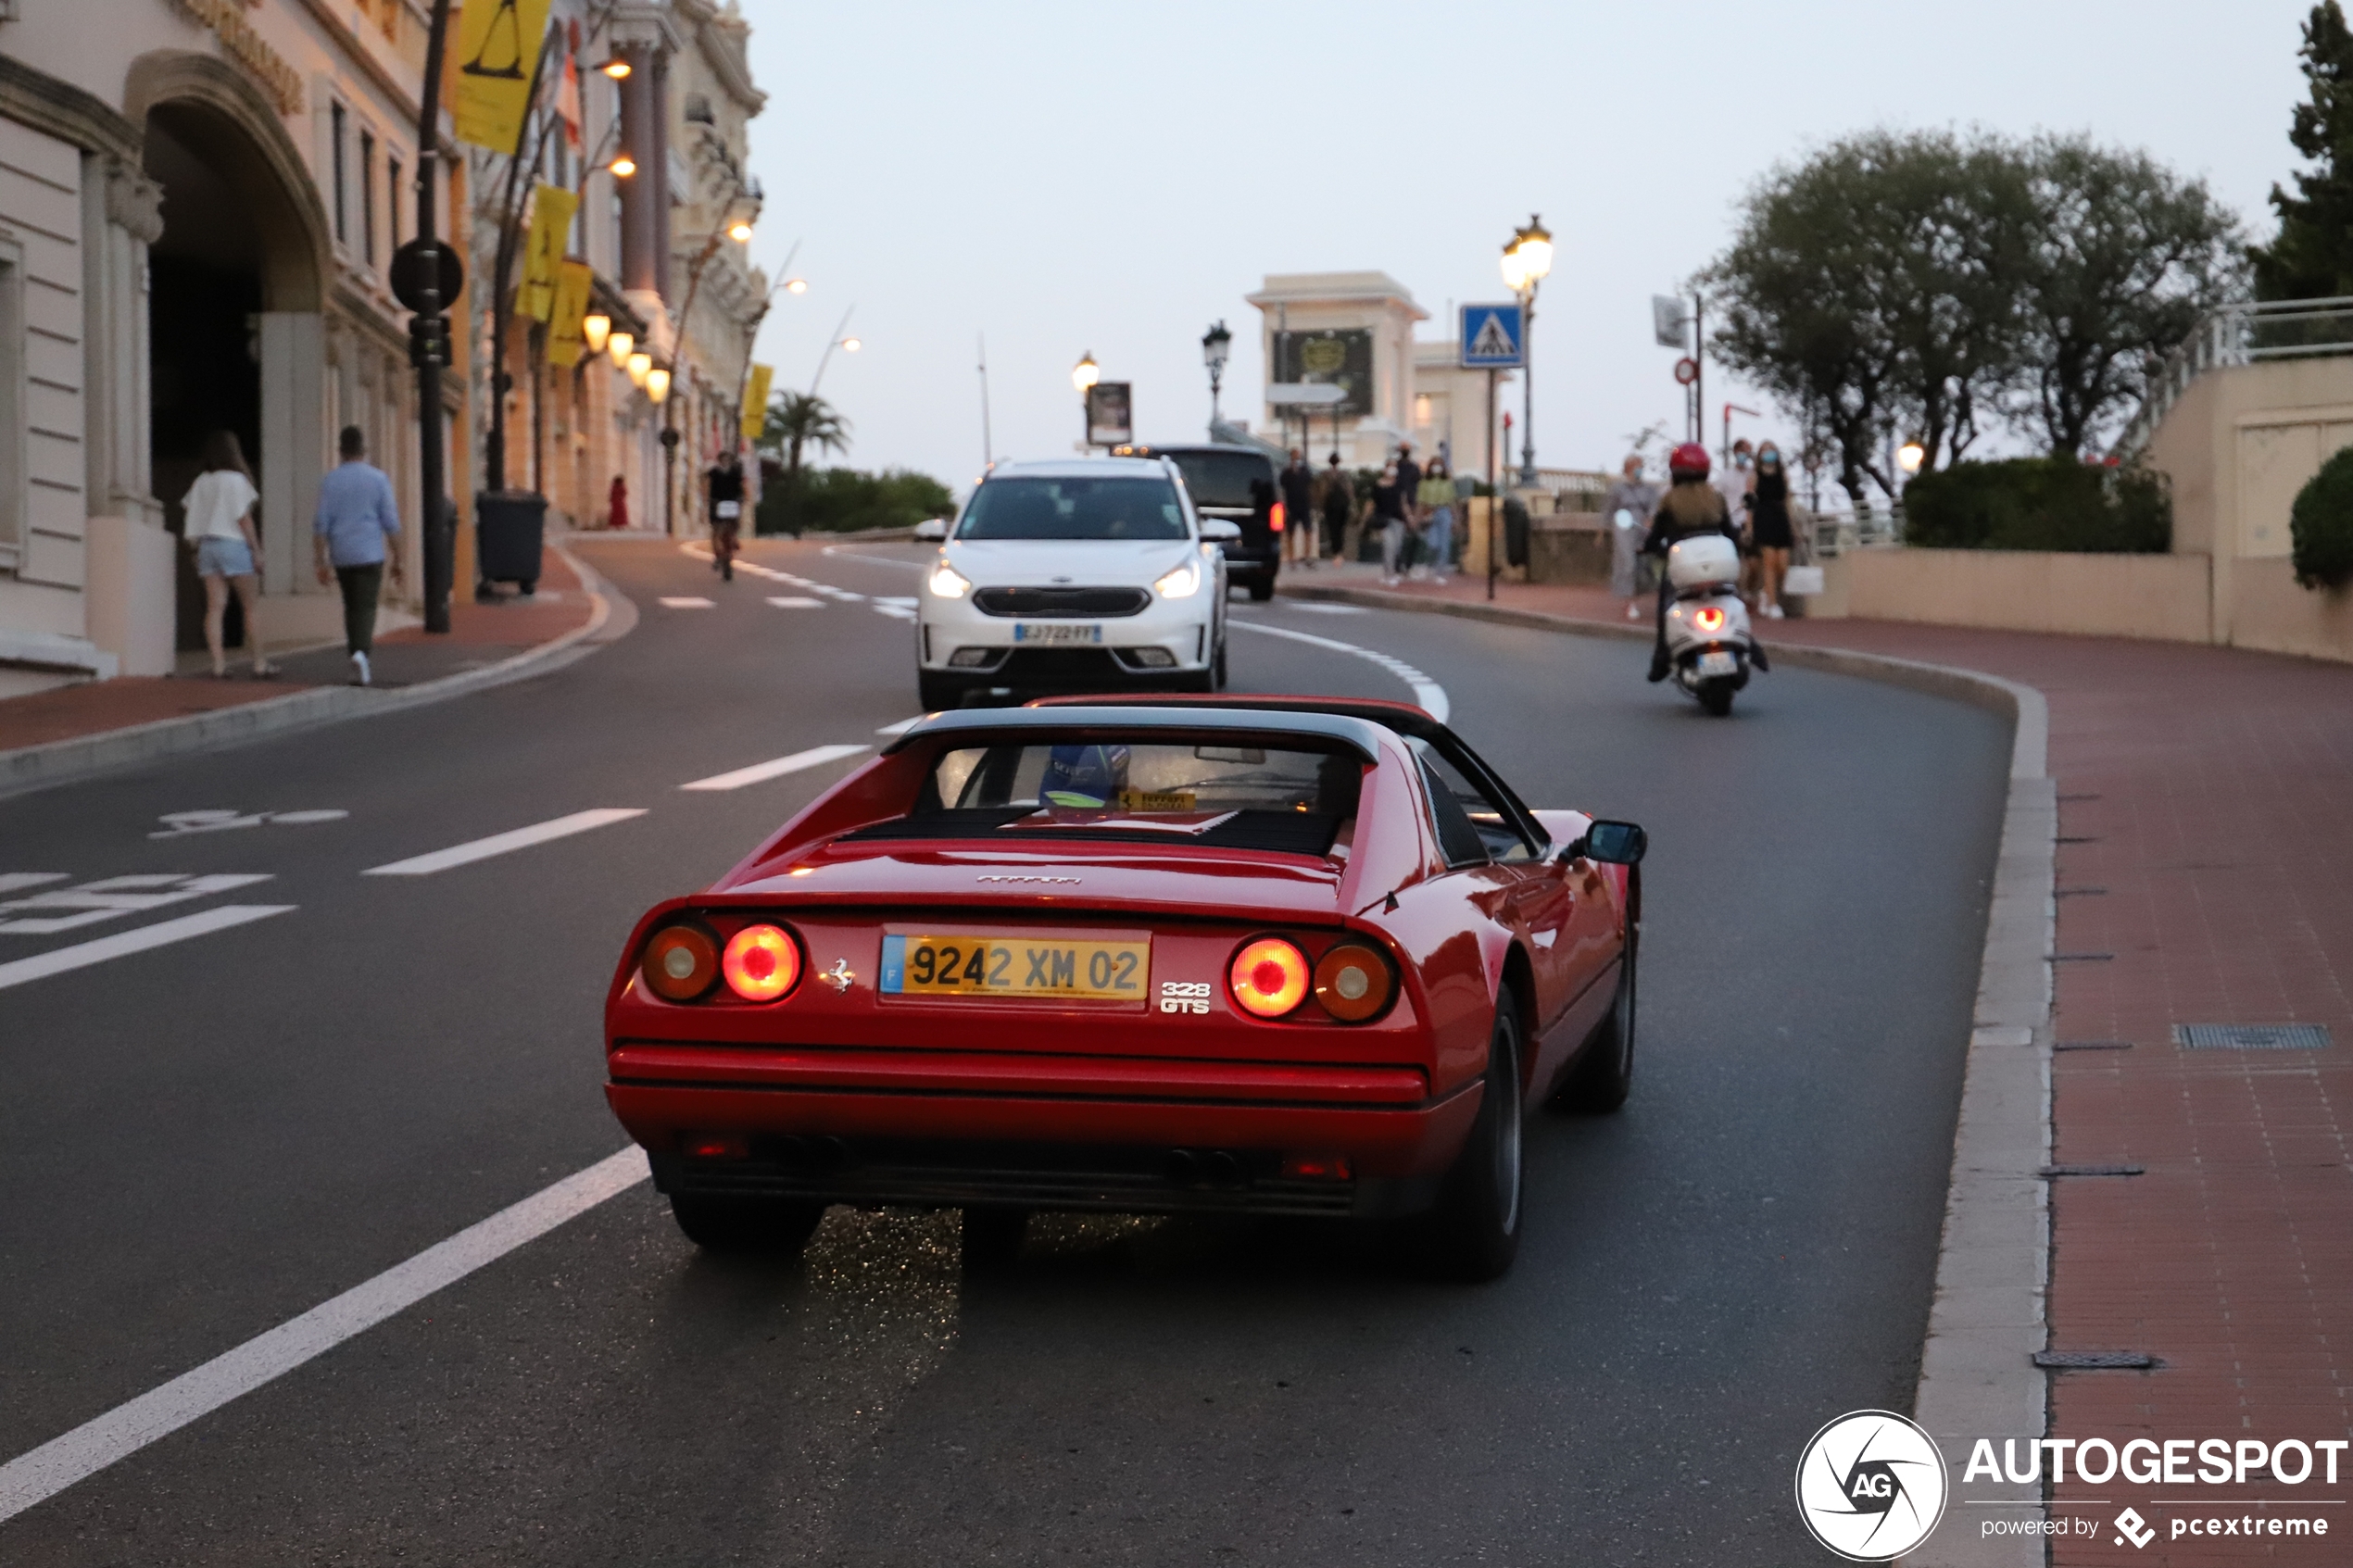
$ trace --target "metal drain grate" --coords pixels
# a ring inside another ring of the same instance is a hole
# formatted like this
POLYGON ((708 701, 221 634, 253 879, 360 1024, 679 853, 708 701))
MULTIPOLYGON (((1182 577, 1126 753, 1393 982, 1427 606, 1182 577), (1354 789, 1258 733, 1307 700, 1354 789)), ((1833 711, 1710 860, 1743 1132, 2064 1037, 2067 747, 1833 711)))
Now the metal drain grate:
POLYGON ((2142 1352, 2045 1350, 2033 1354, 2033 1365, 2047 1370, 2150 1370, 2159 1364, 2155 1357, 2142 1352))
POLYGON ((2194 1049, 2316 1049, 2328 1047, 2333 1042, 2326 1025, 2309 1023, 2280 1024, 2183 1024, 2173 1027, 2175 1044, 2194 1049))
POLYGON ((2138 1164, 2069 1164, 2045 1166, 2037 1173, 2044 1179, 2068 1177, 2127 1177, 2144 1174, 2145 1168, 2138 1164))

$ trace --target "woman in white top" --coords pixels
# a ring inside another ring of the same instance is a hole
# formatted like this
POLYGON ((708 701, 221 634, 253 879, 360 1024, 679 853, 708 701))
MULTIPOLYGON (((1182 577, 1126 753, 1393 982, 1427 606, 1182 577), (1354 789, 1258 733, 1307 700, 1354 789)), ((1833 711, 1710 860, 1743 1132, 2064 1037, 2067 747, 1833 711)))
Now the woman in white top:
POLYGON ((215 679, 226 678, 223 624, 228 594, 233 583, 243 608, 245 636, 252 653, 254 677, 267 679, 279 671, 265 659, 257 613, 258 538, 253 522, 258 496, 235 433, 223 430, 214 432, 205 443, 203 470, 184 498, 185 539, 196 548, 196 567, 207 595, 205 630, 215 679))

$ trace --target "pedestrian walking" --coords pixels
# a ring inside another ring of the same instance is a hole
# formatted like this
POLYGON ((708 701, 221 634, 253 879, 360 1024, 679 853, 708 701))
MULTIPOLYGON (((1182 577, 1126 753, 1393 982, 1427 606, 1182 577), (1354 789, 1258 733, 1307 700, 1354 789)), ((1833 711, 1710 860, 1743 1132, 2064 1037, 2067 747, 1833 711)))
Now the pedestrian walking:
POLYGON ((1287 561, 1302 562, 1313 558, 1315 526, 1315 478, 1300 447, 1291 447, 1289 454, 1290 461, 1280 475, 1280 488, 1285 516, 1285 536, 1280 553, 1287 561))
POLYGON ((339 436, 340 465, 322 479, 314 521, 314 557, 319 582, 338 583, 343 599, 346 637, 353 685, 371 685, 371 659, 377 612, 388 559, 392 578, 396 586, 404 578, 399 556, 387 553, 386 541, 399 536, 398 508, 388 475, 366 461, 365 437, 358 426, 345 426, 339 436))
POLYGON ((1611 541, 1611 592, 1624 602, 1625 619, 1638 621, 1642 616, 1638 574, 1644 530, 1660 500, 1656 487, 1642 481, 1643 460, 1640 454, 1629 454, 1622 466, 1621 477, 1612 484, 1602 504, 1602 515, 1611 541))
POLYGON ((1398 565, 1407 529, 1405 495, 1398 465, 1392 462, 1382 469, 1373 492, 1373 521, 1379 533, 1383 586, 1394 586, 1401 581, 1398 565))
POLYGON ((256 605, 259 582, 259 542, 254 522, 259 496, 235 433, 217 429, 204 442, 201 472, 183 499, 184 537, 196 550, 196 569, 206 592, 205 633, 213 679, 227 679, 224 646, 226 606, 233 589, 240 604, 255 678, 270 678, 279 671, 266 660, 256 605))
POLYGON ((1753 443, 1743 438, 1734 443, 1729 462, 1711 477, 1711 483, 1725 502, 1727 515, 1735 530, 1742 560, 1742 598, 1755 604, 1755 546, 1748 519, 1755 479, 1753 443))
POLYGON ((1752 499, 1751 530, 1758 555, 1760 611, 1768 619, 1784 619, 1781 595, 1794 537, 1790 507, 1789 478, 1777 445, 1768 441, 1759 447, 1752 499))
POLYGON ((626 530, 630 525, 627 488, 623 475, 617 474, 613 477, 609 492, 609 505, 608 526, 615 530, 626 530))
POLYGON ((1350 525, 1353 519, 1356 504, 1353 476, 1342 467, 1340 452, 1330 453, 1318 503, 1321 530, 1321 554, 1337 564, 1345 557, 1350 525))
POLYGON ((1440 586, 1447 583, 1452 565, 1454 484, 1442 457, 1434 458, 1424 472, 1416 492, 1416 502, 1421 517, 1423 545, 1430 564, 1430 574, 1440 586))

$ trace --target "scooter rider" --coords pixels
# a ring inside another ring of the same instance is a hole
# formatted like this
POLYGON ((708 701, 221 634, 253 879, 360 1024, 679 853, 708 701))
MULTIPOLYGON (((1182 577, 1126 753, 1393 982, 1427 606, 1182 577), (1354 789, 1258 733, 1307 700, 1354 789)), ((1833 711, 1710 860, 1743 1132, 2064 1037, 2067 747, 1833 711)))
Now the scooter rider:
MULTIPOLYGON (((1738 542, 1739 533, 1720 493, 1708 483, 1710 461, 1705 445, 1689 441, 1674 448, 1669 460, 1671 485, 1660 505, 1643 542, 1642 552, 1665 558, 1669 549, 1682 539, 1713 533, 1738 542)), ((1654 684, 1665 680, 1670 671, 1666 641, 1667 613, 1675 591, 1667 574, 1661 571, 1656 610, 1656 639, 1648 680, 1654 684)))

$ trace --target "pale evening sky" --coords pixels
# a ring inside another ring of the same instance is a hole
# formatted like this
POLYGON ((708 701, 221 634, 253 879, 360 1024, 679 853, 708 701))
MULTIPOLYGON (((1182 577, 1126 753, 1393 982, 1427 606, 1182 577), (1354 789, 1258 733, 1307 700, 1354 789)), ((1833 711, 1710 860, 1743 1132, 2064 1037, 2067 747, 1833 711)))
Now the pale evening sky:
MULTIPOLYGON (((1559 247, 1534 334, 1537 456, 1546 466, 1614 467, 1628 432, 1682 414, 1669 351, 1653 345, 1648 304, 1721 249, 1742 192, 1774 163, 1874 124, 2090 132, 2199 176, 2260 235, 2271 228, 2265 193, 2289 172, 2302 0, 2086 4, 2079 0, 1986 0, 1958 7, 1827 0, 1764 6, 1704 0, 1674 8, 1502 3, 1475 9, 1378 3, 899 5, 804 6, 747 0, 754 71, 770 102, 752 128, 752 167, 769 194, 754 258, 774 269, 797 237, 808 294, 779 296, 759 345, 782 385, 806 386, 845 307, 863 352, 835 355, 821 389, 855 425, 849 464, 926 470, 962 490, 982 464, 975 334, 987 333, 995 450, 1000 457, 1069 456, 1081 430, 1069 367, 1090 349, 1109 378, 1133 381, 1139 433, 1147 439, 1200 439, 1210 404, 1198 339, 1221 316, 1237 334, 1225 406, 1258 424, 1263 374, 1252 293, 1267 272, 1379 269, 1402 281, 1432 315, 1424 335, 1449 333, 1448 302, 1505 298, 1495 261, 1513 228, 1539 210, 1559 247)), ((1760 406, 1710 369, 1709 399, 1760 406)))

